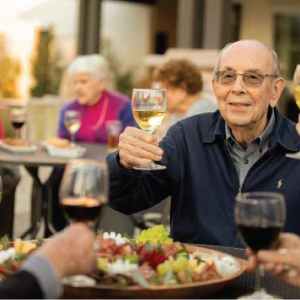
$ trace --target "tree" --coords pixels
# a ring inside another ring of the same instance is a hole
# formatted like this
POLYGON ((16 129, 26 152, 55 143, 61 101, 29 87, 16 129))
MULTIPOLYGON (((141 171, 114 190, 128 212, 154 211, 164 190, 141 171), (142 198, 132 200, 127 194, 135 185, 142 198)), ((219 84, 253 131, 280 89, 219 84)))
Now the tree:
POLYGON ((46 94, 58 94, 62 72, 62 68, 60 65, 61 56, 59 51, 55 46, 55 38, 53 28, 49 27, 48 29, 38 30, 36 34, 36 39, 35 52, 32 61, 32 74, 34 78, 34 84, 31 90, 31 95, 34 97, 41 97, 46 94))
POLYGON ((21 72, 21 66, 19 60, 18 60, 7 55, 6 50, 6 43, 4 34, 0 34, 0 98, 16 98, 19 96, 18 89, 18 82, 21 72))
POLYGON ((121 71, 119 67, 120 63, 117 58, 113 50, 112 49, 111 41, 108 39, 102 38, 100 49, 100 53, 105 57, 109 65, 110 69, 113 73, 114 78, 115 82, 115 86, 116 90, 130 97, 131 97, 133 86, 133 70, 131 69, 125 71, 121 71))

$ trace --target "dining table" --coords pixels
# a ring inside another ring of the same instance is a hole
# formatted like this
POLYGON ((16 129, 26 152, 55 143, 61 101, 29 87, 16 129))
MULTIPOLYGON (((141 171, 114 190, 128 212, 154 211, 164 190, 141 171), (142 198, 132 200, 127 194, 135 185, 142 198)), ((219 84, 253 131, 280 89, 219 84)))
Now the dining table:
MULTIPOLYGON (((8 151, 4 149, 0 148, 0 163, 22 166, 24 166, 33 179, 31 198, 31 222, 30 226, 21 236, 22 239, 26 238, 35 239, 43 223, 44 223, 44 237, 48 237, 56 232, 51 221, 52 217, 51 205, 52 197, 53 176, 50 175, 48 179, 44 183, 40 179, 38 173, 40 167, 64 168, 70 159, 67 157, 54 157, 49 155, 44 145, 38 143, 36 152, 30 153, 19 153, 8 151)), ((86 152, 82 158, 94 160, 104 163, 108 154, 107 145, 77 142, 78 146, 86 148, 86 152)))

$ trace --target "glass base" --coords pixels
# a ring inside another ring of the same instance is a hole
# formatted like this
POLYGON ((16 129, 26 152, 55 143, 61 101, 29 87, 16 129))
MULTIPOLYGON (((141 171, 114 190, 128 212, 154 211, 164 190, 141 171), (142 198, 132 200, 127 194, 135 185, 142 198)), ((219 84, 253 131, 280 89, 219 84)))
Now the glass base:
POLYGON ((295 153, 290 153, 286 154, 286 157, 293 158, 291 159, 296 159, 300 160, 300 151, 295 153))
POLYGON ((153 163, 152 163, 148 165, 138 166, 133 167, 133 169, 138 170, 162 170, 166 169, 166 166, 161 165, 153 163))
POLYGON ((268 294, 264 289, 259 289, 261 290, 255 291, 255 292, 251 294, 241 296, 236 299, 282 299, 280 297, 268 294))
POLYGON ((63 284, 64 284, 76 287, 85 287, 92 286, 96 285, 96 280, 94 280, 94 279, 84 275, 77 275, 75 276, 71 276, 63 278, 63 284))

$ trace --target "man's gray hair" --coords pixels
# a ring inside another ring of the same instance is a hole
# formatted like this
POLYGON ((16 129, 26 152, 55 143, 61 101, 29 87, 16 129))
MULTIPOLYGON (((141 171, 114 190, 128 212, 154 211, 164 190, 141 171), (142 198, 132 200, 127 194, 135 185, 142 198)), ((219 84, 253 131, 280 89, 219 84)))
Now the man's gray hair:
POLYGON ((67 72, 69 76, 71 76, 79 74, 87 74, 91 75, 96 82, 103 78, 107 78, 109 70, 107 61, 101 55, 97 54, 93 54, 91 55, 86 55, 78 56, 69 66, 67 72))
MULTIPOLYGON (((272 75, 274 75, 276 79, 277 78, 281 77, 280 66, 280 64, 278 56, 274 49, 271 48, 267 45, 257 40, 240 40, 243 41, 251 41, 259 43, 261 45, 271 52, 272 57, 273 61, 273 66, 272 75)), ((214 72, 214 77, 217 71, 218 73, 220 66, 220 62, 224 53, 226 50, 237 42, 233 42, 235 43, 230 43, 225 46, 220 52, 216 61, 214 72)))

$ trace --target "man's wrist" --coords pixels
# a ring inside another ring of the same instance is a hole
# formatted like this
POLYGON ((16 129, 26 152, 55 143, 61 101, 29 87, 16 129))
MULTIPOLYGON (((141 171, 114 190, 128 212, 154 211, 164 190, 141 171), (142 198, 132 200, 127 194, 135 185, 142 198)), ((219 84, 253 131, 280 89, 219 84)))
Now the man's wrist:
POLYGON ((59 276, 54 268, 51 264, 46 257, 40 254, 33 254, 29 259, 21 268, 21 270, 24 270, 32 274, 37 280, 44 295, 44 298, 54 299, 60 297, 62 293, 62 285, 59 276))

